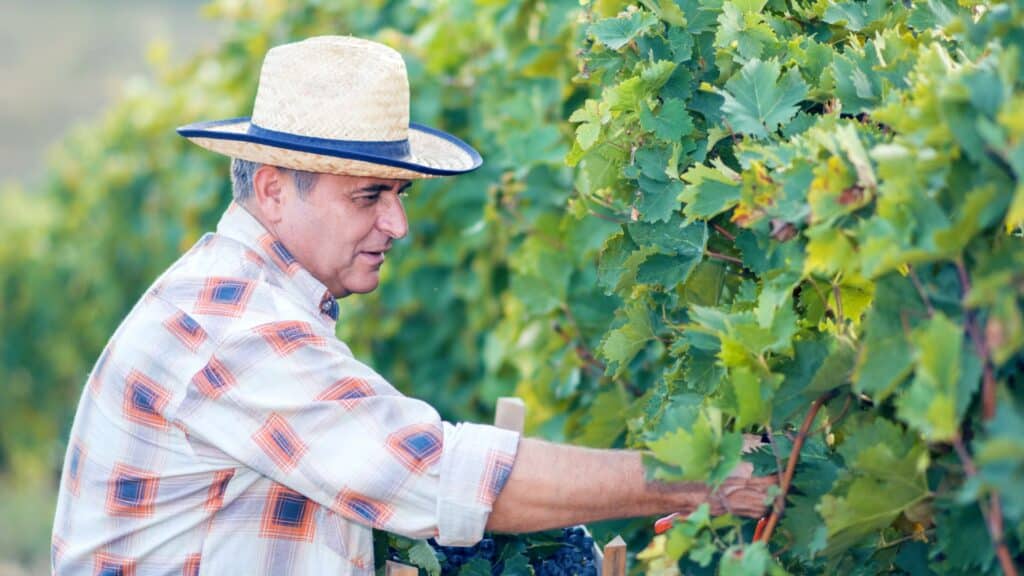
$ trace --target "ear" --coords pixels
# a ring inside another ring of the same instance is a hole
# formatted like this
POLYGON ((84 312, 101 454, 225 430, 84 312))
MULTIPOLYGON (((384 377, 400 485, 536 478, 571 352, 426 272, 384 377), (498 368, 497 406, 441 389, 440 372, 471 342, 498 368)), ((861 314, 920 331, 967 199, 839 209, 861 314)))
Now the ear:
POLYGON ((281 221, 284 206, 287 201, 285 187, 285 175, 274 166, 262 165, 253 174, 253 200, 266 224, 276 224, 281 221))

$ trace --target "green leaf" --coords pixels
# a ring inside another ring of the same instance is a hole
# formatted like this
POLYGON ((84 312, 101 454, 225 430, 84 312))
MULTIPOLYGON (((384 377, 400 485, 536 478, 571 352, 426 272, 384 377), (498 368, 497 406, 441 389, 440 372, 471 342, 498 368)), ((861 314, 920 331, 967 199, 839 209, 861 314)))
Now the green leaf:
POLYGON ((883 16, 888 8, 887 3, 876 0, 870 0, 866 2, 830 2, 824 13, 824 21, 833 24, 843 24, 847 29, 855 32, 862 30, 883 16))
MULTIPOLYGON (((805 275, 819 274, 827 276, 832 276, 847 268, 856 266, 855 250, 850 240, 841 229, 825 224, 808 229, 806 233, 809 240, 806 250, 807 254, 803 269, 805 275)), ((858 270, 853 268, 854 273, 858 270)))
POLYGON ((900 514, 925 500, 929 495, 925 472, 928 460, 927 448, 894 424, 882 419, 874 419, 852 430, 851 434, 839 448, 847 467, 847 473, 837 481, 831 493, 821 499, 818 509, 826 524, 828 535, 827 553, 837 554, 874 535, 891 524, 900 514))
POLYGON ((691 134, 694 130, 694 124, 682 100, 671 98, 664 102, 656 114, 645 106, 641 108, 640 115, 641 126, 646 130, 651 131, 660 139, 672 142, 680 140, 683 136, 691 134))
POLYGON ((722 12, 719 18, 720 25, 715 38, 715 45, 722 49, 729 49, 734 48, 739 55, 739 62, 762 57, 768 48, 773 47, 778 41, 773 30, 765 21, 760 12, 764 5, 762 0, 734 0, 725 2, 722 7, 722 12))
POLYGON ((584 123, 576 128, 576 138, 583 150, 589 149, 597 140, 600 134, 601 130, 600 124, 590 123, 584 123))
POLYGON ((651 10, 660 19, 672 25, 672 30, 683 28, 687 25, 687 22, 684 13, 674 0, 642 0, 643 4, 651 10))
POLYGON ((703 222, 685 223, 679 215, 674 213, 668 221, 652 223, 640 222, 630 223, 627 227, 629 234, 635 243, 640 246, 653 248, 664 254, 674 254, 694 261, 693 266, 702 259, 708 238, 707 225, 703 222))
POLYGON ((995 574, 991 568, 997 564, 993 547, 978 544, 990 541, 986 522, 978 505, 973 502, 965 505, 954 503, 941 511, 936 518, 936 535, 934 551, 940 573, 957 574, 995 574))
POLYGON ((684 203, 683 212, 690 220, 699 219, 706 220, 735 206, 740 200, 740 184, 721 171, 702 164, 696 164, 681 176, 688 184, 679 195, 678 199, 684 203))
POLYGON ((775 562, 765 542, 755 542, 745 546, 736 545, 729 548, 723 554, 719 572, 719 576, 762 576, 768 574, 773 576, 787 574, 775 562))
POLYGON ((458 572, 458 576, 491 576, 492 572, 492 567, 490 562, 477 555, 461 566, 458 572))
POLYGON ((590 26, 588 33, 602 44, 613 50, 618 50, 635 39, 639 35, 645 33, 660 22, 657 17, 647 12, 638 11, 633 13, 628 17, 607 18, 596 22, 590 26))
POLYGON ((777 370, 785 377, 775 397, 773 414, 775 427, 780 427, 788 419, 799 419, 810 404, 805 391, 829 354, 828 342, 822 337, 798 340, 794 345, 794 352, 792 360, 786 362, 777 370))
POLYGON ((514 576, 534 576, 535 572, 529 562, 529 558, 525 555, 521 553, 517 553, 504 561, 502 572, 503 575, 514 576))
POLYGON ((627 234, 621 232, 610 237, 602 249, 598 269, 598 283, 608 295, 617 290, 624 284, 632 284, 636 279, 636 269, 642 259, 635 261, 631 258, 637 249, 636 245, 627 234))
POLYGON ((746 367, 740 367, 731 370, 728 379, 729 384, 728 388, 729 396, 735 409, 736 419, 736 426, 743 428, 756 424, 763 424, 770 419, 774 387, 772 382, 746 367))
POLYGON ((751 135, 761 138, 766 138, 782 124, 787 123, 798 112, 798 104, 807 96, 807 86, 796 69, 792 67, 786 74, 781 74, 781 64, 775 60, 763 61, 754 59, 747 62, 736 76, 727 81, 724 90, 717 91, 725 100, 722 106, 722 111, 734 131, 751 135))
POLYGON ((1000 491, 1004 513, 1009 522, 1024 522, 1024 496, 1020 488, 1024 483, 1024 409, 1019 401, 1005 389, 1000 389, 995 417, 986 426, 986 438, 975 443, 979 476, 986 488, 993 488, 1000 491))
POLYGON ((855 390, 871 395, 876 402, 882 402, 912 370, 914 360, 909 341, 909 334, 904 324, 916 318, 924 318, 926 313, 910 280, 898 274, 890 274, 880 280, 876 285, 874 302, 865 321, 865 337, 854 374, 855 390))
POLYGON ((739 462, 742 435, 734 432, 724 432, 722 425, 722 412, 712 407, 694 410, 692 406, 687 406, 679 417, 665 416, 668 421, 680 423, 678 427, 646 443, 655 459, 678 469, 677 473, 662 469, 655 470, 655 477, 667 481, 685 480, 706 481, 713 485, 722 483, 739 462))
POLYGON ((581 433, 573 437, 574 443, 597 448, 607 448, 612 447, 615 441, 625 429, 626 425, 622 416, 624 407, 628 401, 625 394, 620 387, 614 386, 599 393, 589 407, 586 421, 581 428, 581 433))
POLYGON ((651 340, 655 338, 648 309, 640 302, 628 303, 625 309, 626 323, 608 332, 600 347, 601 355, 608 360, 608 370, 620 374, 637 353, 651 340))
POLYGON ((426 571, 429 576, 439 576, 441 572, 441 566, 436 554, 427 541, 422 540, 416 542, 408 551, 408 558, 411 563, 426 571))
POLYGON ((811 559, 819 552, 825 549, 827 540, 827 529, 822 519, 815 510, 816 499, 795 495, 789 498, 790 503, 780 524, 780 528, 792 535, 793 540, 792 545, 794 554, 806 561, 811 559))
POLYGON ((637 281, 642 284, 652 284, 661 286, 664 290, 672 290, 680 283, 685 281, 694 268, 694 261, 673 255, 655 254, 646 259, 638 268, 637 281))
POLYGON ((564 251, 553 250, 539 236, 531 236, 510 260, 510 265, 519 273, 512 277, 512 291, 526 306, 529 311, 536 313, 543 313, 558 307, 565 298, 572 269, 564 251))
POLYGON ((639 212, 640 219, 646 222, 659 222, 669 220, 679 206, 678 195, 683 186, 679 180, 657 181, 641 176, 639 180, 640 184, 639 197, 636 207, 639 212))
POLYGON ((901 418, 921 433, 928 441, 937 442, 949 441, 958 435, 959 425, 956 408, 957 400, 957 385, 960 379, 961 353, 963 346, 963 328, 939 312, 928 321, 911 336, 916 365, 915 376, 910 386, 897 401, 898 412, 901 418))
POLYGON ((818 396, 823 393, 843 386, 848 383, 854 367, 857 356, 855 350, 851 347, 840 343, 826 358, 810 383, 804 390, 805 395, 818 396))

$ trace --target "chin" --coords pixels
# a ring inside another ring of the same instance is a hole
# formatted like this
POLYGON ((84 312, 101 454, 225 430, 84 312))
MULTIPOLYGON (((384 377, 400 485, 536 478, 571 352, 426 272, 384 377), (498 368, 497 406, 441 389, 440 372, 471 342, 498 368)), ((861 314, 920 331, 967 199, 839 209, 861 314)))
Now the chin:
POLYGON ((379 283, 377 277, 360 282, 349 283, 342 288, 342 293, 346 294, 364 294, 372 292, 378 287, 379 283))

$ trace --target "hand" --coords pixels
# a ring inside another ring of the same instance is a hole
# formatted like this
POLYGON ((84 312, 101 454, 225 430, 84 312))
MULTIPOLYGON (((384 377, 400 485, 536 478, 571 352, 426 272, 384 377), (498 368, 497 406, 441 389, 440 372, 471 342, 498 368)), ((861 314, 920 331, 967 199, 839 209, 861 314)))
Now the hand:
POLYGON ((735 515, 755 518, 763 516, 769 507, 765 504, 770 486, 778 485, 776 476, 762 477, 756 477, 752 476, 753 466, 746 462, 741 462, 720 487, 709 496, 708 500, 711 505, 711 513, 715 515, 730 513, 735 515))

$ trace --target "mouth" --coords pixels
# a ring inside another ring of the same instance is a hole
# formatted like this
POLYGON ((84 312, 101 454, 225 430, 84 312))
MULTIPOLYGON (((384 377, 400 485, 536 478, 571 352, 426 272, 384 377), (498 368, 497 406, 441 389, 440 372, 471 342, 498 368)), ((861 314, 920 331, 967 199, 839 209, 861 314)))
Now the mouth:
POLYGON ((387 249, 379 251, 371 251, 367 250, 359 252, 359 256, 373 265, 379 265, 383 263, 387 249))

